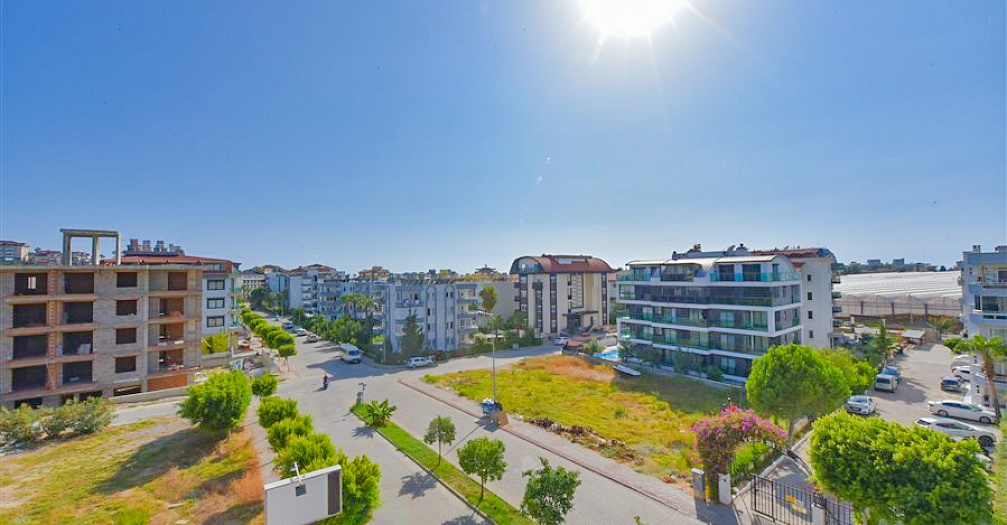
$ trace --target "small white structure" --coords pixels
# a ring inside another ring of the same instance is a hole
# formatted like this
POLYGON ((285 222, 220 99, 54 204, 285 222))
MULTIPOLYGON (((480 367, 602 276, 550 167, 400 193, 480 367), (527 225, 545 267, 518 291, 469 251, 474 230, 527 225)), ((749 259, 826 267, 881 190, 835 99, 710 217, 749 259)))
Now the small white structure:
POLYGON ((340 513, 342 505, 341 494, 341 467, 337 465, 303 474, 299 473, 293 477, 270 483, 265 485, 265 525, 309 525, 340 513))

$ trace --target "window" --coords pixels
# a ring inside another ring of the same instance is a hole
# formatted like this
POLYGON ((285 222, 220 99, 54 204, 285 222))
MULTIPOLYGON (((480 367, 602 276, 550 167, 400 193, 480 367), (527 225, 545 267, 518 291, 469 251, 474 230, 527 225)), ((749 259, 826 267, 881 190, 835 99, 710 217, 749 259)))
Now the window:
POLYGON ((813 311, 808 310, 808 320, 813 319, 813 311))
POLYGON ((808 274, 810 275, 807 275, 807 281, 810 282, 812 281, 812 275, 808 274))
POLYGON ((814 339, 814 334, 813 330, 809 330, 809 339, 814 339))
POLYGON ((223 279, 216 279, 212 280, 207 280, 207 290, 225 290, 225 283, 223 279))
POLYGON ((206 309, 219 309, 225 307, 225 298, 207 298, 207 304, 206 309))
POLYGON ((810 291, 808 292, 807 293, 807 300, 810 301, 812 300, 812 292, 810 291))
POLYGON ((115 373, 122 373, 135 372, 137 369, 136 364, 137 356, 130 356, 128 357, 119 357, 115 358, 115 373))
POLYGON ((121 328, 116 330, 116 344, 119 345, 136 343, 137 339, 137 328, 121 328))
POLYGON ((138 274, 135 272, 118 272, 117 275, 117 288, 133 288, 138 286, 138 274))
POLYGON ((206 325, 208 328, 217 327, 224 327, 224 316, 214 316, 212 317, 207 317, 206 325))
POLYGON ((137 308, 138 300, 116 300, 116 316, 122 316, 137 315, 137 308))

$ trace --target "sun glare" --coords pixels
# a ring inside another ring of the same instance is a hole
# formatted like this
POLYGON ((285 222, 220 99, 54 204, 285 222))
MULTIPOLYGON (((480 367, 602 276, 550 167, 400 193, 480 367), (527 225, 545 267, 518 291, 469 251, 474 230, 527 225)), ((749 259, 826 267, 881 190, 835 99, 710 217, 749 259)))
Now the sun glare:
POLYGON ((604 36, 632 38, 647 37, 662 26, 672 21, 676 6, 679 2, 675 0, 578 0, 585 20, 593 26, 604 36))

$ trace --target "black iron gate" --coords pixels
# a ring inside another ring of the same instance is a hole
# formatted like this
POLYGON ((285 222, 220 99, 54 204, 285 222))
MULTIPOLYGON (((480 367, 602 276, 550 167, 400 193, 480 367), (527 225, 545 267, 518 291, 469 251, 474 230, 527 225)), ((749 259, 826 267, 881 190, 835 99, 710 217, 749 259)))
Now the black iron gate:
POLYGON ((810 491, 788 485, 780 481, 756 476, 753 480, 751 489, 753 510, 757 513, 772 519, 777 523, 785 525, 807 525, 812 523, 812 508, 817 499, 825 509, 826 525, 854 525, 853 513, 850 506, 827 498, 810 491))

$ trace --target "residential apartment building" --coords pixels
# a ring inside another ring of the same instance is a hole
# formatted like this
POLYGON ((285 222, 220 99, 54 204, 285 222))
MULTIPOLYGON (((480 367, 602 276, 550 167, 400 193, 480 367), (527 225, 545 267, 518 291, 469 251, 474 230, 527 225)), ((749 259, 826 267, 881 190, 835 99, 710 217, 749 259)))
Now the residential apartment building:
POLYGON ((691 252, 673 255, 672 260, 630 261, 626 274, 619 276, 618 289, 618 325, 621 341, 635 351, 656 350, 665 364, 674 366, 683 356, 705 368, 717 366, 729 380, 742 381, 748 376, 753 361, 771 346, 802 342, 801 275, 785 255, 753 255, 743 248, 721 252, 702 252, 697 245, 691 252))
POLYGON ((27 264, 29 253, 30 248, 27 244, 14 241, 6 241, 0 240, 0 264, 27 264))
POLYGON ((536 336, 555 335, 604 325, 608 318, 608 275, 614 271, 604 260, 585 255, 544 255, 538 256, 525 256, 517 258, 511 266, 510 273, 517 276, 515 300, 519 310, 527 314, 528 327, 536 336))
POLYGON ((265 275, 265 284, 274 292, 282 294, 286 297, 286 305, 288 309, 303 308, 307 314, 319 314, 319 293, 321 284, 327 282, 341 282, 347 279, 345 272, 339 271, 324 265, 314 264, 282 272, 273 272, 265 275))
MULTIPOLYGON (((1007 245, 998 245, 993 252, 982 252, 980 245, 974 245, 972 251, 963 253, 963 259, 959 264, 961 271, 960 281, 962 288, 962 321, 968 336, 981 335, 988 337, 997 337, 1007 341, 1007 245)), ((1003 404, 1007 397, 1007 365, 1002 361, 995 366, 996 376, 1003 376, 997 380, 997 388, 1003 404)), ((987 380, 982 374, 973 374, 972 381, 974 392, 974 399, 985 399, 987 380)), ((978 356, 973 356, 973 362, 978 368, 982 362, 978 356)))
POLYGON ((0 267, 0 405, 13 406, 23 403, 54 406, 73 398, 122 395, 188 385, 200 367, 200 320, 203 314, 200 288, 202 268, 184 265, 128 266, 111 264, 100 266, 53 265, 44 267, 20 265, 0 267))
POLYGON ((135 252, 126 252, 133 254, 122 256, 121 261, 123 265, 145 265, 149 266, 166 265, 196 267, 201 270, 201 280, 199 287, 201 294, 201 303, 200 334, 205 337, 221 333, 236 333, 239 329, 239 319, 240 301, 242 294, 241 275, 238 269, 239 263, 223 259, 184 255, 177 252, 165 252, 142 254, 135 252))
POLYGON ((838 335, 834 330, 839 321, 834 316, 843 310, 835 301, 841 297, 840 292, 833 290, 834 284, 840 283, 840 278, 836 270, 837 260, 834 254, 826 248, 793 248, 753 251, 753 255, 782 255, 788 258, 801 277, 802 329, 801 340, 803 344, 818 348, 835 346, 838 341, 838 335))
POLYGON ((29 253, 27 262, 31 265, 56 265, 61 264, 62 256, 62 252, 53 250, 43 250, 37 247, 35 250, 29 253))
POLYGON ((240 287, 242 291, 242 299, 248 302, 251 292, 257 289, 266 287, 266 278, 265 274, 251 271, 245 271, 240 274, 240 287))

